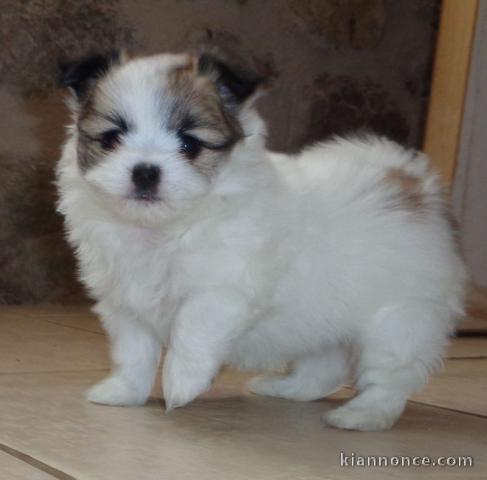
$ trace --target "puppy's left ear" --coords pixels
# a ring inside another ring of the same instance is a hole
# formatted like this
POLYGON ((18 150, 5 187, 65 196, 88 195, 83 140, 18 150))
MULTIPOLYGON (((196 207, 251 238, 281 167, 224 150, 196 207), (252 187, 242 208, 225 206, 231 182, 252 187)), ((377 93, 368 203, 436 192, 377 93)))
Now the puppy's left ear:
POLYGON ((112 65, 120 63, 123 55, 117 51, 113 51, 106 54, 100 54, 87 57, 78 61, 68 62, 59 62, 60 72, 60 82, 62 86, 71 88, 75 94, 78 100, 82 100, 93 87, 96 83, 98 79, 102 78, 110 69, 112 65))
POLYGON ((255 98, 259 87, 264 84, 265 78, 253 72, 247 71, 237 67, 231 67, 215 56, 210 54, 203 54, 199 56, 197 68, 199 74, 208 76, 215 84, 219 95, 224 105, 231 108, 238 107, 255 98))

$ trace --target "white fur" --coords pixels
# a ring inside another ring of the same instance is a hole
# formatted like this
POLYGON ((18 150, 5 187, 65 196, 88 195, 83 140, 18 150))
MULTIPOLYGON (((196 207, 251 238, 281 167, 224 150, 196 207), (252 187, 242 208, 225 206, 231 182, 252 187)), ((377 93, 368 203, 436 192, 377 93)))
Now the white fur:
POLYGON ((290 375, 255 379, 249 386, 256 393, 306 401, 325 396, 339 388, 351 375, 359 392, 354 399, 324 416, 328 424, 343 428, 369 430, 389 428, 400 415, 409 396, 426 382, 428 372, 441 364, 442 351, 463 307, 464 267, 455 250, 450 226, 438 211, 424 212, 421 218, 413 212, 388 206, 393 187, 383 180, 387 168, 400 168, 421 180, 424 194, 439 192, 436 176, 428 172, 425 159, 389 141, 375 137, 340 139, 315 146, 294 157, 270 153, 262 146, 263 123, 251 108, 244 108, 240 117, 247 137, 236 145, 221 171, 211 181, 199 176, 171 153, 174 139, 154 126, 156 108, 150 98, 151 76, 155 67, 163 71, 167 56, 142 61, 124 73, 123 82, 111 79, 108 85, 115 103, 123 97, 125 111, 131 119, 140 118, 144 126, 120 151, 117 159, 103 162, 84 177, 77 168, 76 133, 73 127, 59 164, 60 210, 66 217, 68 236, 78 255, 82 279, 97 302, 96 308, 111 339, 114 368, 111 377, 93 388, 87 396, 91 401, 116 405, 143 404, 151 391, 162 348, 167 349, 162 380, 167 410, 184 405, 209 388, 221 365, 228 364, 247 369, 280 370, 291 366, 290 375), (166 169, 162 187, 168 200, 162 204, 140 205, 123 197, 129 187, 125 168, 148 156, 166 169))

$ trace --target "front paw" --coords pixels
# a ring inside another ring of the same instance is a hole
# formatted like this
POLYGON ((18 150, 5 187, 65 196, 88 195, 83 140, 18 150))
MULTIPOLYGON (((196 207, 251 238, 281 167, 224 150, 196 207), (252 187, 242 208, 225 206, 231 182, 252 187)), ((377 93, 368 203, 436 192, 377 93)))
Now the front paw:
POLYGON ((91 402, 101 404, 117 406, 124 406, 141 405, 145 403, 146 398, 142 396, 122 378, 117 376, 110 376, 105 379, 88 390, 85 397, 91 402))
POLYGON ((197 362, 197 360, 180 357, 169 349, 164 363, 163 374, 163 390, 166 406, 166 412, 185 405, 202 393, 210 388, 214 371, 204 362, 197 362))

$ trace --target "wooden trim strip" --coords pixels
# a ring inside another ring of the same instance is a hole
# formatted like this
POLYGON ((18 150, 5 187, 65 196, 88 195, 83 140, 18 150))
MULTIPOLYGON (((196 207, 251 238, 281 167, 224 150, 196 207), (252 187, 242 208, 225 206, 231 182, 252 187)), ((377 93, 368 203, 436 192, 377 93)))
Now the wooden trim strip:
POLYGON ((35 468, 51 476, 56 479, 61 480, 76 480, 76 478, 41 461, 27 454, 23 453, 18 450, 1 443, 0 444, 0 450, 16 458, 21 461, 26 463, 35 468))
POLYGON ((432 86, 425 131, 424 150, 430 157, 433 165, 440 171, 443 180, 446 185, 451 185, 456 164, 468 77, 478 6, 478 0, 443 0, 441 17, 433 71, 432 86))

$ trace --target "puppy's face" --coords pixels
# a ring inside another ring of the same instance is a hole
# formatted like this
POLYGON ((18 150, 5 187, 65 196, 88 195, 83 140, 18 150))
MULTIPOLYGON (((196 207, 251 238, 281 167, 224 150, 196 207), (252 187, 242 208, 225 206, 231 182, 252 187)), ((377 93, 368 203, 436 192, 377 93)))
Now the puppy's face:
POLYGON ((186 54, 176 55, 165 54, 156 56, 122 61, 119 57, 94 57, 65 68, 64 83, 75 92, 75 113, 78 143, 77 158, 79 170, 85 181, 113 207, 121 214, 146 223, 156 223, 206 192, 234 146, 244 135, 237 116, 242 106, 254 93, 258 80, 249 74, 236 73, 210 55, 197 56, 186 54))

